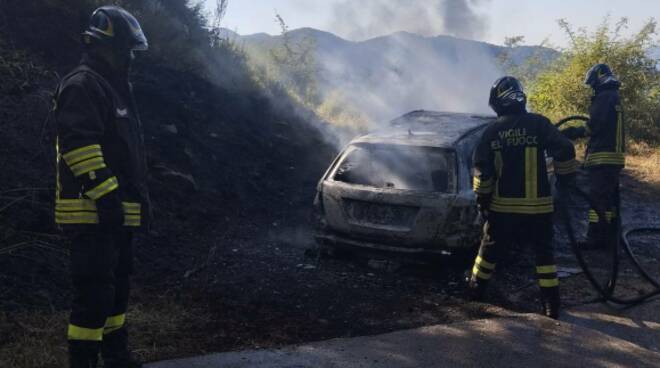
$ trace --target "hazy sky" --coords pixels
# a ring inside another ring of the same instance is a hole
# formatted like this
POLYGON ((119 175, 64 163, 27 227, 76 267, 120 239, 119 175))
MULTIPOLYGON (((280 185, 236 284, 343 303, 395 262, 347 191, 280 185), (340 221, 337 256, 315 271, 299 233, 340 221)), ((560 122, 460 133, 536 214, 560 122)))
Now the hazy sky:
MULTIPOLYGON (((276 35, 280 31, 274 19, 275 12, 280 13, 291 28, 311 27, 332 32, 349 39, 358 40, 398 31, 407 31, 433 35, 441 33, 453 33, 459 36, 501 44, 505 36, 524 35, 528 44, 537 44, 548 38, 553 45, 562 46, 568 41, 557 25, 557 19, 564 18, 574 25, 594 29, 608 13, 614 19, 629 17, 631 31, 637 30, 650 17, 660 17, 660 0, 569 0, 555 1, 533 0, 230 0, 223 26, 243 34, 264 32, 276 35), (448 7, 466 12, 465 3, 471 4, 471 11, 466 18, 446 15, 448 7), (463 30, 451 32, 452 23, 463 30), (465 31, 463 24, 471 23, 469 31, 465 31)), ((210 9, 215 0, 199 0, 208 2, 210 9)))

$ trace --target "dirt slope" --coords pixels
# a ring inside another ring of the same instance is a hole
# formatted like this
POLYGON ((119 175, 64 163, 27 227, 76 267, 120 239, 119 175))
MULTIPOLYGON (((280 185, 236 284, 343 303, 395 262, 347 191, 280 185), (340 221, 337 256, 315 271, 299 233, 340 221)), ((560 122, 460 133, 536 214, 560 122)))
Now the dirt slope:
MULTIPOLYGON (((140 59, 134 70, 134 86, 144 125, 149 155, 150 182, 156 218, 151 236, 137 254, 156 272, 177 271, 182 273, 205 255, 207 239, 216 239, 218 234, 248 223, 269 222, 282 211, 302 216, 313 197, 315 184, 334 152, 320 131, 295 113, 296 106, 276 89, 265 90, 252 81, 244 58, 228 44, 211 50, 198 23, 200 19, 196 12, 173 2, 163 1, 158 11, 169 17, 155 17, 146 1, 131 7, 137 14, 144 14, 146 33, 158 35, 152 42, 152 51, 140 59), (163 29, 180 27, 180 23, 186 25, 189 39, 183 42, 160 43, 163 29), (187 44, 200 55, 172 58, 171 54, 187 44), (277 106, 272 101, 275 93, 280 93, 277 106)), ((74 66, 81 52, 74 40, 94 1, 52 1, 44 4, 3 2, 0 19, 4 32, 0 36, 0 121, 4 142, 0 147, 0 250, 0 283, 1 306, 10 309, 21 308, 64 307, 67 297, 66 248, 52 223, 52 203, 54 174, 53 125, 48 118, 51 96, 59 77, 74 66)))

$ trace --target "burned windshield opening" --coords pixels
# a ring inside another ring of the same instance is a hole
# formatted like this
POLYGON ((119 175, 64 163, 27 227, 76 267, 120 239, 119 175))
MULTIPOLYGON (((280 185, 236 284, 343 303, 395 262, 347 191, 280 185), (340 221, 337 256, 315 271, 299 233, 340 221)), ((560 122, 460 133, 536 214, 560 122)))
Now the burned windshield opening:
POLYGON ((349 146, 343 158, 338 164, 334 176, 334 180, 352 184, 362 185, 377 188, 385 188, 407 190, 439 192, 455 192, 455 183, 454 154, 446 150, 435 148, 400 145, 378 144, 360 144, 349 146))

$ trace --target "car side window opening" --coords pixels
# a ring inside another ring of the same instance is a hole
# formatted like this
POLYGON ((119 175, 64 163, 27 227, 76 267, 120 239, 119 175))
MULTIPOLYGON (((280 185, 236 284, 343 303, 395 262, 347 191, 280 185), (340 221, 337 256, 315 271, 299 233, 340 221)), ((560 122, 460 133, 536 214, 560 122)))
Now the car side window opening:
POLYGON ((378 188, 386 188, 406 190, 442 192, 449 192, 454 190, 455 180, 453 176, 453 167, 454 155, 444 150, 425 147, 385 144, 360 144, 350 146, 339 163, 333 178, 336 181, 378 188))

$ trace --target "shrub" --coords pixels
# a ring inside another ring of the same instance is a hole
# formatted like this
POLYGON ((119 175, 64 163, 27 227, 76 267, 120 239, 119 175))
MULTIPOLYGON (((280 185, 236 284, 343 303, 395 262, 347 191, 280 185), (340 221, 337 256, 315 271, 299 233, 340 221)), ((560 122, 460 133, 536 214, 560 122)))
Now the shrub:
POLYGON ((657 61, 652 58, 651 51, 657 47, 656 21, 651 19, 636 33, 629 37, 622 37, 622 31, 627 25, 627 20, 623 19, 613 26, 607 18, 594 33, 590 33, 583 29, 576 30, 564 20, 560 21, 560 25, 570 38, 571 42, 567 49, 563 50, 562 56, 532 80, 529 87, 531 108, 535 111, 544 114, 554 120, 573 114, 587 115, 592 91, 583 84, 585 74, 593 64, 602 63, 609 64, 622 83, 621 93, 626 116, 629 137, 635 140, 642 140, 656 145, 660 137, 660 74, 657 61))

